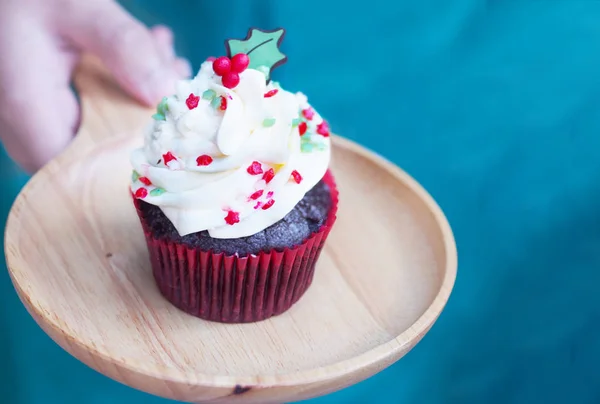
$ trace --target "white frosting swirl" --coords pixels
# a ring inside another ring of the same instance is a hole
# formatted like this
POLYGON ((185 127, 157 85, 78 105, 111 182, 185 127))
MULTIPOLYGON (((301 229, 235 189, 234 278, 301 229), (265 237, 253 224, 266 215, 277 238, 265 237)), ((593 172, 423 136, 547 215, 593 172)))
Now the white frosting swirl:
POLYGON ((144 147, 134 151, 130 157, 134 170, 131 186, 133 194, 151 204, 159 206, 181 235, 207 230, 212 238, 237 238, 255 234, 282 219, 325 174, 330 160, 330 141, 327 123, 310 107, 304 95, 287 92, 271 81, 267 86, 264 73, 250 68, 241 73, 239 85, 232 89, 224 87, 219 76, 215 75, 210 62, 205 62, 194 79, 178 82, 176 94, 164 100, 163 109, 146 132, 144 147), (272 172, 272 179, 267 183, 272 172))

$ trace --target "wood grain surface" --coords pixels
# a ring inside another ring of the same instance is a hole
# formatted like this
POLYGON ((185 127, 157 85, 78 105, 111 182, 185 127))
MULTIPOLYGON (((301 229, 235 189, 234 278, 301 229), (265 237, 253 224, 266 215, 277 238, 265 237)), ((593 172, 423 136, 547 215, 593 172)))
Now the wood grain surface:
POLYGON ((398 360, 421 339, 439 316, 452 290, 458 261, 453 236, 446 219, 431 197, 410 177, 394 165, 350 141, 335 136, 332 166, 340 191, 339 217, 317 266, 313 285, 299 302, 284 314, 259 323, 230 325, 206 322, 178 311, 161 297, 153 281, 143 235, 127 191, 130 174, 129 151, 141 143, 141 130, 152 113, 127 98, 94 59, 87 58, 75 78, 83 102, 83 119, 79 134, 69 149, 34 176, 17 198, 7 222, 5 247, 8 267, 17 292, 32 316, 51 338, 72 355, 102 373, 125 384, 153 394, 186 402, 229 403, 279 403, 299 400, 329 393, 368 378, 398 360))

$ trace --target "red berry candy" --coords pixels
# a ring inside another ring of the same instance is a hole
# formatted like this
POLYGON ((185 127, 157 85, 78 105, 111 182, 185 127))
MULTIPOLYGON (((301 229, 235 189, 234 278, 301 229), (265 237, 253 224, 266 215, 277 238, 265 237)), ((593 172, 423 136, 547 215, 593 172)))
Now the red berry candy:
POLYGON ((227 98, 223 96, 221 96, 221 102, 219 108, 220 110, 225 111, 227 108, 227 98))
POLYGON ((234 224, 239 222, 240 221, 239 216, 239 212, 235 212, 230 210, 225 218, 225 222, 230 225, 234 225, 234 224))
POLYGON ((147 189, 143 188, 138 188, 135 193, 135 197, 141 199, 145 198, 148 194, 148 193, 147 189))
POLYGON ((244 71, 248 66, 250 61, 248 55, 244 53, 240 53, 235 55, 234 55, 231 60, 231 71, 238 73, 240 73, 244 71))
POLYGON ((273 199, 269 199, 262 207, 262 210, 266 210, 273 206, 275 202, 273 199))
POLYGON ((234 72, 227 72, 222 78, 222 82, 225 87, 230 89, 234 88, 239 84, 240 80, 239 74, 234 72))
POLYGON ((267 184, 274 178, 275 173, 273 168, 270 168, 269 170, 265 172, 262 178, 267 184))
POLYGON ((297 184, 300 184, 303 178, 300 173, 296 170, 293 170, 291 174, 294 180, 297 184))
POLYGON ((298 126, 300 136, 302 136, 306 133, 307 129, 307 123, 305 122, 301 122, 298 126))
POLYGON ((191 93, 186 100, 186 103, 187 107, 191 110, 197 107, 199 102, 200 97, 198 96, 196 96, 192 93, 191 93))
POLYGON ((151 181, 146 177, 139 177, 139 181, 143 183, 144 185, 149 186, 151 185, 151 181))
POLYGON ((219 76, 222 76, 231 71, 231 60, 227 57, 223 56, 218 58, 213 61, 213 69, 215 73, 219 76))
POLYGON ((255 192, 249 197, 251 200, 255 200, 257 199, 263 195, 264 190, 259 190, 255 192))
POLYGON ((264 98, 268 98, 272 97, 278 93, 278 89, 273 89, 264 94, 264 98))
POLYGON ((210 165, 213 161, 212 157, 208 155, 200 155, 196 160, 198 166, 206 166, 210 165))
POLYGON ((256 161, 253 161, 251 165, 247 168, 247 172, 252 175, 256 175, 261 174, 263 173, 262 164, 256 161))

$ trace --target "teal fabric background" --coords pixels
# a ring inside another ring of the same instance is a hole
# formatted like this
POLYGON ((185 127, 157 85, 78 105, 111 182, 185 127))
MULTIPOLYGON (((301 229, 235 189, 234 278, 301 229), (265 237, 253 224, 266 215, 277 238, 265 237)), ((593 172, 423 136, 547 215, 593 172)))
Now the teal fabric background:
MULTIPOLYGON (((455 232, 459 253, 459 276, 447 309, 425 339, 405 358, 377 376, 336 394, 309 401, 313 404, 353 403, 454 404, 477 403, 600 403, 600 376, 597 365, 600 358, 600 136, 600 2, 591 0, 457 0, 385 1, 367 3, 355 1, 223 1, 126 1, 127 6, 147 23, 163 22, 175 28, 178 51, 192 60, 196 69, 205 56, 223 54, 223 38, 243 36, 250 25, 271 28, 284 25, 288 31, 283 47, 290 61, 274 73, 287 89, 305 91, 314 106, 330 121, 334 131, 379 152, 405 169, 426 187, 444 209, 455 232)), ((58 403, 139 403, 156 404, 168 402, 127 388, 92 371, 61 350, 36 325, 19 302, 4 268, 0 273, 0 372, 0 396, 3 402, 19 404, 58 403)), ((0 159, 0 218, 6 218, 9 206, 26 179, 5 157, 0 159)))

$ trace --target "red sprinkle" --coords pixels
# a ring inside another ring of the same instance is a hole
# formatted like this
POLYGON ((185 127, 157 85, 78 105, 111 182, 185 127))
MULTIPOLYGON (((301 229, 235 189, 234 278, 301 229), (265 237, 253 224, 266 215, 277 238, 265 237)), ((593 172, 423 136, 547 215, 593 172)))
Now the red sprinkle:
POLYGON ((314 110, 311 108, 307 108, 302 111, 303 114, 306 119, 311 120, 314 116, 314 110))
POLYGON ((150 180, 146 177, 139 177, 139 181, 143 183, 144 185, 149 186, 152 184, 150 180))
POLYGON ((278 93, 278 89, 273 89, 264 94, 264 98, 268 98, 272 97, 278 93))
POLYGON ((147 189, 143 188, 138 188, 135 193, 135 197, 140 199, 145 198, 148 194, 148 193, 147 189))
POLYGON ((163 158, 165 166, 166 165, 168 165, 168 163, 174 160, 177 160, 175 156, 174 156, 170 151, 165 154, 163 154, 163 158))
POLYGON ((225 218, 225 222, 230 225, 234 225, 234 224, 239 222, 240 221, 239 216, 239 212, 235 212, 230 210, 225 218))
POLYGON ((299 184, 300 184, 303 179, 303 178, 301 175, 297 170, 293 170, 291 174, 291 175, 296 183, 299 184))
POLYGON ((227 98, 223 96, 221 96, 221 101, 219 109, 223 111, 225 111, 227 108, 227 98))
POLYGON ((263 173, 262 164, 256 161, 253 161, 251 165, 247 168, 247 172, 252 175, 257 175, 263 173))
POLYGON ((269 191, 267 194, 267 199, 273 198, 272 197, 274 193, 272 192, 274 191, 269 191))
POLYGON ((273 206, 275 202, 273 199, 269 199, 262 207, 262 210, 266 210, 273 206))
POLYGON ((239 53, 235 55, 234 55, 231 60, 231 69, 233 72, 240 73, 244 71, 248 66, 250 61, 248 55, 244 53, 239 53))
POLYGON ((208 155, 200 155, 196 160, 198 166, 206 166, 210 165, 213 161, 212 157, 208 155))
POLYGON ((249 197, 252 200, 256 200, 263 195, 264 190, 259 190, 255 192, 249 197))
POLYGON ((196 96, 192 93, 191 92, 189 96, 186 100, 186 103, 187 107, 191 110, 197 107, 199 102, 200 97, 198 96, 196 96))
POLYGON ((323 122, 318 125, 317 126, 317 133, 325 137, 328 137, 330 134, 330 130, 327 122, 323 120, 323 122))
POLYGON ((234 72, 228 72, 222 76, 222 83, 225 87, 230 89, 234 88, 239 84, 240 80, 239 74, 234 72))
POLYGON ((274 178, 275 173, 273 168, 270 168, 269 170, 265 172, 262 178, 267 184, 274 178))
POLYGON ((300 136, 302 136, 306 133, 307 129, 307 123, 305 122, 301 122, 298 126, 300 136))
POLYGON ((213 62, 213 69, 218 76, 222 76, 231 71, 231 61, 228 57, 222 56, 218 58, 216 58, 213 62))

